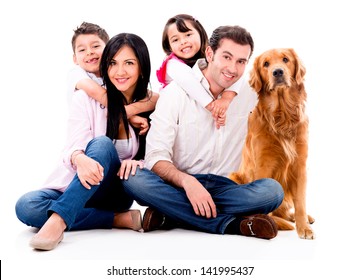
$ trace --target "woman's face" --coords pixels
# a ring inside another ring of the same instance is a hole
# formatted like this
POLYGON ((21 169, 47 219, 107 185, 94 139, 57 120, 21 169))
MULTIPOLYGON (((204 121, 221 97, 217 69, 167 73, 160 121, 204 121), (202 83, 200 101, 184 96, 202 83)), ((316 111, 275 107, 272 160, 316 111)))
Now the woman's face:
POLYGON ((132 98, 134 90, 136 87, 137 82, 140 75, 140 66, 137 58, 134 52, 131 47, 124 45, 126 46, 121 47, 112 59, 109 66, 108 70, 108 74, 110 81, 114 84, 116 88, 124 94, 128 102, 132 102, 132 98))

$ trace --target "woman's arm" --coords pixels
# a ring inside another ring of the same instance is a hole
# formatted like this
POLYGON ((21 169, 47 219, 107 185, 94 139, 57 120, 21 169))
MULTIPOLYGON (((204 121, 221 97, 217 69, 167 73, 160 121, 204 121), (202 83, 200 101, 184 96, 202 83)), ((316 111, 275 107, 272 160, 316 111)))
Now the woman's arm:
POLYGON ((95 160, 87 156, 84 152, 89 142, 95 137, 94 124, 95 115, 94 114, 94 106, 100 106, 83 91, 79 90, 73 97, 69 115, 67 139, 65 148, 63 152, 63 163, 69 168, 75 169, 82 184, 85 188, 91 188, 91 185, 97 185, 103 178, 103 167, 95 160))
MULTIPOLYGON (((84 91, 80 90, 73 97, 70 108, 67 129, 67 136, 66 143, 65 147, 63 151, 63 163, 69 168, 75 168, 72 161, 72 156, 75 151, 85 151, 87 144, 95 137, 94 133, 93 126, 90 119, 93 114, 91 104, 91 100, 88 96, 84 91)), ((93 104, 96 101, 92 100, 93 104)))

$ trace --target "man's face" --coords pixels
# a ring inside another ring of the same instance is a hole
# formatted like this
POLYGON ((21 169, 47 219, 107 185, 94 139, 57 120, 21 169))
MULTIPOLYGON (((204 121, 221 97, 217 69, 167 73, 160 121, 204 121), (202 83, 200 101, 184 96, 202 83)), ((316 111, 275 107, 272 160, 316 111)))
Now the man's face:
POLYGON ((206 57, 208 62, 208 66, 205 75, 210 85, 211 90, 214 95, 218 95, 220 93, 226 88, 230 87, 234 83, 243 75, 246 66, 248 62, 251 50, 250 45, 240 45, 229 39, 222 39, 219 47, 214 54, 211 47, 207 47, 206 53, 206 57))

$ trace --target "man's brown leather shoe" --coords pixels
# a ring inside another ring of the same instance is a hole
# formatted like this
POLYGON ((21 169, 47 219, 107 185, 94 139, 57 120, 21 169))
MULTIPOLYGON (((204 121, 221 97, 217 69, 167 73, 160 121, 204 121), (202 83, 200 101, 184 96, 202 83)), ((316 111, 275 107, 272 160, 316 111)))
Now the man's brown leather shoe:
POLYGON ((147 232, 159 229, 165 224, 166 217, 161 213, 158 211, 151 208, 147 208, 145 211, 143 218, 143 223, 142 227, 145 233, 146 232, 147 232))
POLYGON ((248 217, 243 217, 243 219, 240 223, 240 231, 242 235, 247 236, 260 238, 267 239, 271 239, 277 236, 278 230, 277 226, 273 219, 267 215, 263 214, 254 214, 256 215, 246 216, 248 217))

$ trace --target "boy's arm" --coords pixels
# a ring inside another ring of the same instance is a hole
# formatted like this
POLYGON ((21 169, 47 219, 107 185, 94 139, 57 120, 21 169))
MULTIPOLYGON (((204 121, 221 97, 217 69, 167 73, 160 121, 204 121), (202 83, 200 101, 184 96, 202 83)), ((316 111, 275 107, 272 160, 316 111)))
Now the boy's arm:
POLYGON ((190 97, 198 102, 201 106, 205 108, 209 103, 213 101, 212 97, 209 94, 203 87, 195 76, 191 67, 182 62, 181 62, 176 59, 169 59, 167 66, 167 75, 177 83, 190 97))
MULTIPOLYGON (((106 107, 107 107, 107 94, 106 89, 102 87, 96 82, 90 79, 80 79, 76 85, 76 89, 81 89, 85 91, 90 97, 96 100, 106 107)), ((158 93, 151 92, 151 96, 138 101, 132 104, 125 106, 126 110, 127 117, 129 118, 134 115, 136 115, 140 113, 154 110, 157 100, 159 96, 158 93)))
POLYGON ((78 81, 76 85, 76 89, 80 89, 85 91, 88 95, 89 96, 99 102, 106 107, 107 107, 107 94, 106 89, 101 86, 96 82, 90 79, 82 79, 78 81))
POLYGON ((134 103, 125 106, 127 117, 128 119, 135 115, 145 112, 151 111, 154 110, 157 101, 159 97, 159 94, 151 91, 149 93, 149 97, 147 97, 134 103))

